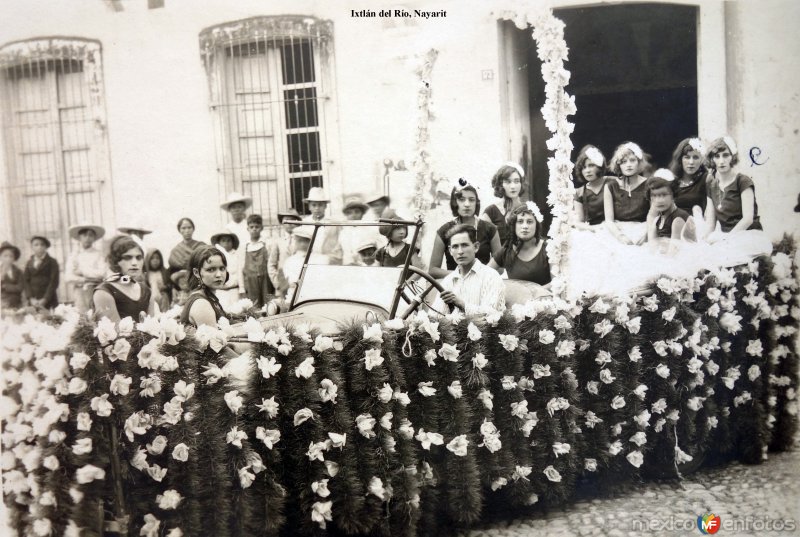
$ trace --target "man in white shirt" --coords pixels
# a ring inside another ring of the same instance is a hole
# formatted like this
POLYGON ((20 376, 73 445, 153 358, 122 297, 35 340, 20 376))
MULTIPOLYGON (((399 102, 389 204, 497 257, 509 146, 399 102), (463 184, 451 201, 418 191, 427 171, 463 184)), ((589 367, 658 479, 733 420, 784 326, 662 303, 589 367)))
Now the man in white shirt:
MULTIPOLYGON (((330 226, 326 227, 320 227, 315 238, 313 248, 313 252, 317 254, 322 254, 328 257, 330 264, 334 264, 338 265, 342 264, 343 254, 341 245, 339 241, 339 236, 340 228, 335 226, 330 226)), ((308 196, 304 200, 307 204, 311 214, 302 219, 306 222, 328 222, 332 221, 325 217, 325 213, 330 200, 325 196, 324 191, 321 187, 312 187, 309 191, 308 196)))
POLYGON ((92 308, 92 297, 94 290, 105 277, 108 269, 105 256, 100 250, 94 247, 94 242, 105 234, 104 228, 98 225, 88 224, 80 224, 69 227, 69 236, 80 243, 78 249, 69 256, 65 268, 65 281, 73 287, 74 293, 75 305, 82 314, 92 308))
POLYGON ((457 264, 456 270, 447 275, 441 282, 444 290, 431 308, 441 312, 445 304, 452 310, 457 309, 468 315, 482 314, 505 310, 504 284, 499 274, 475 258, 479 246, 475 227, 461 224, 453 227, 445 236, 450 252, 457 264))

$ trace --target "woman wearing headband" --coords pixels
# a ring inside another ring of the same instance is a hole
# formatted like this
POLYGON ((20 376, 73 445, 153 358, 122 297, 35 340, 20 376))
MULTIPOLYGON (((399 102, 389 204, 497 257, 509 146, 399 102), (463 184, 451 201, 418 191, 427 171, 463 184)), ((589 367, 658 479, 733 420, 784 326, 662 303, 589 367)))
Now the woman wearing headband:
POLYGON ((606 164, 605 158, 598 148, 589 144, 581 150, 576 161, 574 169, 574 176, 577 182, 582 184, 576 191, 574 202, 575 221, 590 225, 602 224, 605 218, 604 201, 604 188, 607 179, 613 179, 604 175, 606 164))
POLYGON ((641 244, 646 240, 646 228, 642 225, 635 225, 645 222, 649 209, 649 203, 646 196, 646 178, 641 175, 642 166, 644 155, 641 148, 633 142, 627 142, 620 145, 615 151, 610 163, 613 173, 617 175, 617 179, 607 181, 605 186, 604 203, 605 223, 610 233, 619 241, 626 245, 641 244))
POLYGON ((705 178, 706 170, 703 165, 705 149, 701 141, 696 137, 683 139, 675 149, 668 169, 677 179, 674 187, 675 201, 676 206, 692 214, 694 207, 699 207, 701 212, 705 211, 707 198, 705 178))
POLYGON ((501 247, 499 235, 494 224, 478 218, 480 207, 480 202, 476 188, 461 178, 451 192, 450 205, 454 218, 443 225, 437 230, 429 265, 429 273, 436 278, 442 278, 446 276, 456 268, 456 262, 449 251, 445 246, 446 242, 445 237, 448 231, 456 225, 463 224, 474 226, 476 230, 479 247, 476 258, 484 264, 488 264, 491 256, 499 254, 501 247), (446 269, 441 269, 443 256, 446 261, 446 269))
POLYGON ((525 192, 524 171, 519 164, 512 162, 507 162, 499 168, 492 179, 492 186, 495 196, 500 199, 486 208, 480 218, 491 223, 497 228, 501 244, 505 244, 509 238, 509 230, 506 223, 506 219, 508 214, 523 203, 522 197, 525 192))
POLYGON ((153 295, 149 287, 139 282, 144 272, 144 253, 141 246, 131 236, 120 236, 111 241, 108 259, 108 266, 113 273, 102 283, 95 288, 93 295, 93 303, 96 319, 105 317, 116 323, 122 318, 131 317, 134 321, 138 321, 145 315, 153 315, 155 311, 155 305, 153 295))
POLYGON ((509 279, 529 281, 542 285, 548 284, 551 280, 550 269, 546 251, 546 243, 541 225, 543 218, 538 206, 534 202, 529 201, 514 209, 508 216, 507 221, 511 235, 500 254, 493 257, 488 265, 502 274, 504 269, 507 273, 509 279))

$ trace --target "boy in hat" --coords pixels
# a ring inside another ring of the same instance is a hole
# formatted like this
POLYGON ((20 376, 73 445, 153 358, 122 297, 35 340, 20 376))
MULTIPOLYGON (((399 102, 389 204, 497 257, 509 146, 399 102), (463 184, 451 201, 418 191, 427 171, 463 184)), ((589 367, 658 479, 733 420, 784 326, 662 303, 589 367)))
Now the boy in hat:
POLYGON ((90 310, 94 304, 92 299, 95 288, 103 281, 108 269, 105 257, 101 251, 95 247, 95 242, 103 236, 105 232, 104 228, 98 225, 84 223, 69 227, 69 236, 78 242, 78 248, 68 257, 65 269, 65 281, 73 289, 75 305, 79 312, 84 313, 90 310))
POLYGON ((361 266, 376 267, 382 266, 376 259, 376 254, 378 249, 375 240, 370 239, 361 243, 357 248, 357 252, 359 256, 359 261, 357 264, 361 266))
POLYGON ((237 192, 232 192, 225 201, 219 206, 229 213, 231 221, 224 227, 229 231, 234 233, 238 238, 240 244, 246 244, 250 238, 248 227, 246 211, 252 206, 252 198, 241 194, 237 192))
POLYGON ((294 237, 293 232, 301 220, 299 213, 295 209, 291 209, 279 211, 277 217, 281 228, 279 236, 270 246, 268 264, 268 274, 276 289, 277 296, 284 296, 288 287, 288 282, 283 273, 283 269, 286 259, 294 253, 294 237))
POLYGON ((32 236, 30 243, 34 254, 27 263, 23 274, 24 292, 31 306, 39 308, 51 309, 58 305, 57 291, 59 280, 59 266, 57 261, 48 255, 47 250, 51 245, 50 241, 44 236, 32 236))
POLYGON ((153 231, 140 226, 127 226, 125 227, 118 227, 117 230, 122 234, 131 236, 138 245, 145 251, 147 250, 144 239, 146 235, 151 233, 153 231))
POLYGON ((15 263, 19 258, 21 254, 19 249, 5 240, 0 247, 0 308, 5 309, 17 309, 22 307, 23 281, 23 275, 22 270, 17 267, 15 263))
POLYGON ((188 284, 189 274, 188 270, 184 269, 175 272, 170 277, 175 287, 173 306, 184 306, 191 291, 188 284))
POLYGON ((222 252, 226 259, 229 276, 228 280, 221 289, 217 289, 215 293, 223 308, 227 310, 232 305, 239 300, 240 294, 241 267, 239 262, 241 257, 237 251, 240 245, 239 238, 233 233, 227 230, 223 230, 211 236, 210 243, 222 252))
MULTIPOLYGON (((294 242, 294 252, 285 260, 283 271, 286 281, 288 287, 286 300, 289 301, 299 279, 300 275, 310 243, 314 227, 310 226, 299 225, 293 232, 294 242)), ((325 265, 330 264, 328 257, 321 254, 312 253, 309 257, 309 264, 314 265, 325 265)))
MULTIPOLYGON (((339 242, 339 227, 321 227, 317 232, 313 249, 314 253, 322 254, 327 256, 331 264, 342 264, 343 255, 341 246, 339 242)), ((303 219, 304 221, 315 222, 331 222, 324 215, 330 200, 325 195, 322 187, 312 187, 309 191, 308 196, 303 200, 307 203, 310 214, 303 219)))
POLYGON ((275 290, 268 273, 268 264, 269 252, 267 246, 261 239, 261 233, 263 229, 263 221, 261 215, 253 214, 247 217, 249 240, 244 250, 244 260, 242 271, 241 285, 246 295, 253 303, 255 308, 261 308, 274 296, 275 290))

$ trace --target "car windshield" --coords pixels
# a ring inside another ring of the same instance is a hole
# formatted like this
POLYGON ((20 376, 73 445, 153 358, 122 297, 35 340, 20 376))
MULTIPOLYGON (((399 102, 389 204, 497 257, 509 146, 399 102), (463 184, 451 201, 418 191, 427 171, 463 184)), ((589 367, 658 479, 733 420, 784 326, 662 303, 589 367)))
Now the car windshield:
POLYGON ((307 268, 295 302, 295 306, 305 302, 321 300, 352 301, 361 302, 377 306, 389 312, 391 308, 393 298, 403 267, 378 267, 327 265, 319 265, 310 263, 307 268))

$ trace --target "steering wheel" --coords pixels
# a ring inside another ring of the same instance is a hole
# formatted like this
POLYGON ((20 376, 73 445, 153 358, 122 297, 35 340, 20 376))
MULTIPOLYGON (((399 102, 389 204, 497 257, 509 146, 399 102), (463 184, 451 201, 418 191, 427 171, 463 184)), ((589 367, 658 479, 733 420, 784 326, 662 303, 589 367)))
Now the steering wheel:
POLYGON ((412 286, 412 279, 407 279, 403 284, 403 290, 401 290, 401 295, 409 304, 405 311, 398 318, 405 319, 412 313, 417 310, 428 294, 434 289, 440 292, 445 291, 439 282, 428 273, 413 266, 408 266, 409 272, 415 274, 425 280, 430 284, 427 288, 418 293, 412 286), (406 288, 413 294, 410 298, 404 293, 406 288))

